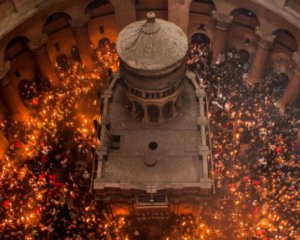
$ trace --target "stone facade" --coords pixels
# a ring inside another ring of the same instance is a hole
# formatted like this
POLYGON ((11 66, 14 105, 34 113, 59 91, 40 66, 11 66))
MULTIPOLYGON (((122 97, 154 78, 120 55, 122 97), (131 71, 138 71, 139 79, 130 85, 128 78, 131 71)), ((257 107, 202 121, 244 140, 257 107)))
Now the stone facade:
POLYGON ((117 49, 121 63, 121 68, 120 73, 125 86, 125 90, 132 115, 143 121, 150 122, 161 122, 166 120, 175 116, 180 95, 185 74, 185 59, 188 47, 187 37, 181 29, 174 24, 160 19, 155 19, 155 13, 149 12, 146 20, 136 22, 129 25, 120 32, 117 44, 117 49))
POLYGON ((120 74, 115 74, 108 87, 104 92, 102 99, 103 104, 100 143, 97 149, 97 175, 93 183, 96 198, 105 201, 115 216, 121 211, 126 215, 135 216, 138 221, 153 220, 158 213, 167 218, 172 214, 180 214, 182 208, 188 208, 187 213, 196 214, 201 207, 204 199, 210 196, 213 191, 213 181, 210 172, 211 147, 207 137, 209 133, 209 125, 206 92, 200 88, 195 76, 191 73, 186 73, 185 64, 185 59, 187 51, 187 37, 181 29, 172 23, 155 18, 155 14, 151 12, 147 14, 147 20, 138 21, 129 25, 122 30, 117 41, 117 50, 121 60, 121 69, 120 74), (182 110, 177 114, 178 107, 182 110))

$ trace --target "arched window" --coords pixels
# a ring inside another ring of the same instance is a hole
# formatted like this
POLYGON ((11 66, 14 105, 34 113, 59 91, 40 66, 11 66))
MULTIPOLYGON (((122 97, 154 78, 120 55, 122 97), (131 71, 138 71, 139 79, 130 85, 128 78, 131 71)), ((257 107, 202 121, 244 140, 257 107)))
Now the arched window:
POLYGON ((61 12, 57 12, 48 17, 44 23, 43 32, 49 35, 51 35, 66 28, 70 27, 70 23, 71 17, 67 13, 61 12))
POLYGON ((90 16, 91 19, 105 15, 114 13, 114 9, 110 1, 106 0, 94 0, 88 5, 86 9, 86 13, 90 16))
POLYGON ((238 26, 244 27, 250 29, 254 31, 256 27, 256 26, 260 26, 259 20, 257 16, 254 12, 249 9, 243 8, 239 8, 232 11, 231 14, 233 17, 233 24, 240 25, 238 26))
POLYGON ((287 51, 285 52, 291 55, 293 52, 298 51, 299 48, 298 43, 295 37, 292 33, 287 30, 283 29, 278 29, 273 32, 273 36, 274 34, 276 37, 273 47, 273 51, 282 52, 287 51))
POLYGON ((27 43, 28 45, 29 41, 26 37, 20 36, 13 38, 8 44, 5 50, 5 59, 10 60, 12 60, 17 57, 21 54, 29 49, 27 43))
POLYGON ((213 1, 211 0, 193 0, 190 5, 190 15, 192 14, 207 15, 211 15, 212 11, 217 9, 213 1))

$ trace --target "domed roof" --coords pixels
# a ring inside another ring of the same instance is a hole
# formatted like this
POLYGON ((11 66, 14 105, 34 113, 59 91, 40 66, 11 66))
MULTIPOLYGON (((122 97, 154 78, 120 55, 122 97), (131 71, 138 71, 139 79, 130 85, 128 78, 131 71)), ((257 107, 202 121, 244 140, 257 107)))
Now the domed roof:
POLYGON ((117 51, 122 61, 132 68, 141 70, 154 71, 167 68, 175 64, 184 58, 187 52, 188 46, 188 42, 187 37, 183 31, 176 25, 170 22, 160 19, 155 19, 155 14, 152 12, 148 12, 146 20, 138 21, 130 24, 123 29, 118 36, 117 45, 117 51))

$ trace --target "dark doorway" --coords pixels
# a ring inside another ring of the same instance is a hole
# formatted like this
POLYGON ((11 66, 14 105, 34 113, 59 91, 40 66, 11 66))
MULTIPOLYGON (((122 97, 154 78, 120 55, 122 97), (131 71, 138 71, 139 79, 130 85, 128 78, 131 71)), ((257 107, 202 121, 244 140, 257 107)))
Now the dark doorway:
POLYGON ((107 38, 103 38, 99 40, 98 45, 100 49, 105 49, 110 47, 111 43, 109 39, 107 38))
POLYGON ((278 76, 278 85, 282 88, 280 89, 285 89, 287 87, 289 80, 289 78, 287 74, 285 73, 280 73, 278 76))
POLYGON ((34 81, 30 81, 25 79, 23 79, 19 82, 18 87, 19 93, 23 101, 30 100, 36 97, 37 95, 37 90, 36 85, 34 81))
POLYGON ((71 51, 72 60, 76 62, 81 62, 81 60, 78 48, 76 47, 78 46, 72 46, 71 51))
POLYGON ((147 109, 150 122, 158 122, 159 118, 159 110, 158 106, 154 105, 149 105, 147 109))
POLYGON ((244 49, 240 49, 238 52, 238 53, 240 57, 240 63, 243 64, 248 63, 250 58, 250 55, 248 51, 244 49))
POLYGON ((210 40, 208 36, 202 33, 196 33, 192 35, 191 42, 193 44, 203 44, 210 45, 210 40))
POLYGON ((63 70, 65 71, 69 70, 70 67, 69 64, 68 58, 66 54, 61 54, 57 56, 56 61, 57 65, 63 70))

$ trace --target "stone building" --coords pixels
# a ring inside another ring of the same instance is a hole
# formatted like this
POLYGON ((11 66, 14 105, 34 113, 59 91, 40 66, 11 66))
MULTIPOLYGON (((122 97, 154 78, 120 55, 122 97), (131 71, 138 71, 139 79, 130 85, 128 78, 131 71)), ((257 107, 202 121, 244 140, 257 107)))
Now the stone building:
POLYGON ((148 22, 140 21, 127 27, 120 32, 117 43, 117 48, 121 63, 121 76, 128 91, 126 90, 127 102, 133 115, 146 122, 162 122, 176 115, 181 101, 180 97, 185 73, 185 59, 188 47, 187 37, 181 29, 175 25, 159 19, 155 19, 155 13, 149 12, 147 16, 148 22))
POLYGON ((202 199, 209 197, 213 190, 213 182, 209 173, 210 153, 208 134, 208 123, 205 94, 193 76, 189 81, 186 76, 185 59, 187 51, 188 40, 183 31, 174 24, 161 19, 156 19, 154 12, 149 12, 146 20, 137 21, 128 25, 120 32, 117 42, 117 50, 121 61, 120 78, 116 73, 108 88, 104 91, 103 100, 100 145, 98 149, 98 162, 97 175, 94 181, 94 190, 97 199, 104 200, 111 209, 113 214, 117 215, 121 212, 144 220, 156 219, 156 215, 180 214, 184 212, 195 213, 200 211, 202 199))

